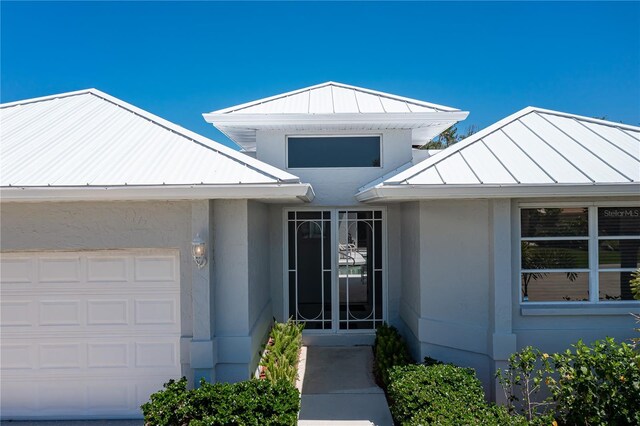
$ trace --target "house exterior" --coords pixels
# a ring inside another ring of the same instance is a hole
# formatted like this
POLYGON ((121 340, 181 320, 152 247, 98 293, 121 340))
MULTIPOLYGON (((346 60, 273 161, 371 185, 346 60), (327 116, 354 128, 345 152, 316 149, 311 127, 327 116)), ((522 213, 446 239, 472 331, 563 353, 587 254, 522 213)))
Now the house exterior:
POLYGON ((184 375, 193 380, 238 381, 252 376, 273 317, 280 322, 290 317, 306 323, 304 338, 308 344, 331 345, 371 344, 378 325, 385 321, 401 329, 417 360, 427 356, 475 368, 491 399, 500 398, 492 376, 513 351, 532 344, 546 351, 561 351, 580 338, 589 341, 608 336, 623 340, 633 336, 631 312, 640 312, 640 302, 632 300, 628 283, 631 272, 640 266, 640 128, 531 107, 518 112, 440 152, 416 149, 469 114, 457 109, 338 83, 329 82, 202 115, 243 148, 240 153, 94 89, 1 105, 0 196, 1 301, 1 405, 3 418, 124 418, 140 416, 139 405, 166 380, 184 375))

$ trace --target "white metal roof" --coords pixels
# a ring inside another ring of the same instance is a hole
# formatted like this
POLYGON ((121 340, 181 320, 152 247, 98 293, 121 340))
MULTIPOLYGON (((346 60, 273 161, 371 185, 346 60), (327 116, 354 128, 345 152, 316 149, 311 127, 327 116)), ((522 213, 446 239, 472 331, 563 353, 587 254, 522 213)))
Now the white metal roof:
POLYGON ((527 107, 448 148, 438 154, 379 183, 361 190, 357 198, 362 201, 391 197, 402 199, 453 196, 470 197, 475 196, 526 196, 527 190, 536 195, 547 193, 551 195, 592 194, 605 191, 602 195, 612 195, 612 190, 624 194, 640 194, 640 127, 633 126, 532 107, 527 107))
POLYGON ((244 193, 256 195, 262 191, 266 197, 284 196, 284 191, 307 193, 311 190, 309 185, 300 183, 299 178, 279 169, 254 159, 108 95, 95 89, 84 90, 0 105, 0 184, 3 200, 24 199, 36 193, 39 200, 56 189, 62 198, 79 199, 96 189, 102 190, 102 198, 109 198, 104 189, 110 189, 109 194, 129 194, 144 198, 146 194, 156 194, 154 198, 162 198, 164 193, 172 192, 174 198, 190 193, 198 198, 214 198, 218 196, 242 198, 244 193))
POLYGON ((396 129, 413 129, 413 138, 416 144, 425 143, 446 128, 467 117, 468 113, 458 109, 335 82, 328 82, 204 114, 205 120, 215 126, 246 150, 255 150, 255 130, 361 130, 396 129))

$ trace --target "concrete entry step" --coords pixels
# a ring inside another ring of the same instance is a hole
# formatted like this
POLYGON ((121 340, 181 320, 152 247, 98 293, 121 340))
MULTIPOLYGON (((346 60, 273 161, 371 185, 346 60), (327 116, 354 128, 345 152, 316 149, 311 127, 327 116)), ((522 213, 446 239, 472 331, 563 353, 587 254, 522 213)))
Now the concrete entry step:
POLYGON ((300 370, 302 389, 301 409, 298 424, 302 426, 374 425, 389 426, 393 424, 392 420, 383 390, 376 385, 372 372, 373 364, 373 355, 371 346, 345 347, 305 346, 306 360, 300 370))

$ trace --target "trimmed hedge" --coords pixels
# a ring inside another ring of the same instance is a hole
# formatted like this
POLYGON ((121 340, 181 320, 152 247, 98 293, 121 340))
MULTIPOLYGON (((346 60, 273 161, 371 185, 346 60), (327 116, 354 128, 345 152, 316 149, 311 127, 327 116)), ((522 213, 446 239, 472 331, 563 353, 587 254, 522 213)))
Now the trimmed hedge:
POLYGON ((484 391, 473 370, 462 368, 447 364, 437 364, 428 365, 407 365, 392 368, 389 375, 390 383, 388 389, 391 413, 397 425, 489 425, 493 426, 526 425, 527 421, 521 416, 511 416, 505 407, 487 404, 484 399, 484 391))
POLYGON ((374 346, 374 374, 379 384, 386 390, 389 383, 389 369, 395 366, 401 366, 411 364, 414 362, 410 354, 406 343, 395 327, 383 323, 376 331, 376 336, 374 346))
POLYGON ((164 385, 164 389, 150 396, 150 401, 141 406, 145 419, 145 425, 165 426, 246 425, 274 425, 291 426, 296 425, 300 403, 299 392, 291 383, 285 380, 274 382, 255 379, 232 384, 226 383, 211 384, 202 379, 199 388, 187 391, 187 381, 184 377, 178 381, 171 380, 164 385))

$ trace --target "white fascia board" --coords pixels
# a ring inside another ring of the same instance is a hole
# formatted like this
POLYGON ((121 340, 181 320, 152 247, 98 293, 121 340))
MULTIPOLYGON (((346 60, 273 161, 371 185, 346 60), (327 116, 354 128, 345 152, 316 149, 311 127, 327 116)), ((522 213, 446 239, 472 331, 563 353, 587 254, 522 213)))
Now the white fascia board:
POLYGON ((207 113, 203 114, 204 120, 216 126, 220 125, 229 128, 234 127, 254 129, 259 129, 261 125, 269 125, 272 129, 273 125, 335 125, 359 123, 363 124, 392 123, 417 123, 430 122, 459 121, 464 120, 470 112, 463 111, 439 112, 401 113, 365 113, 299 114, 231 114, 207 113))
POLYGON ((640 183, 632 183, 608 184, 564 184, 524 185, 520 184, 504 185, 452 185, 381 185, 363 190, 354 196, 359 202, 404 201, 434 199, 463 199, 506 198, 553 197, 593 197, 616 196, 640 196, 640 183))
POLYGON ((249 185, 163 185, 137 186, 129 185, 125 186, 57 187, 0 187, 0 202, 46 202, 69 201, 106 201, 129 200, 168 200, 221 199, 248 199, 275 200, 299 202, 311 202, 315 196, 313 189, 310 184, 271 184, 249 185))

